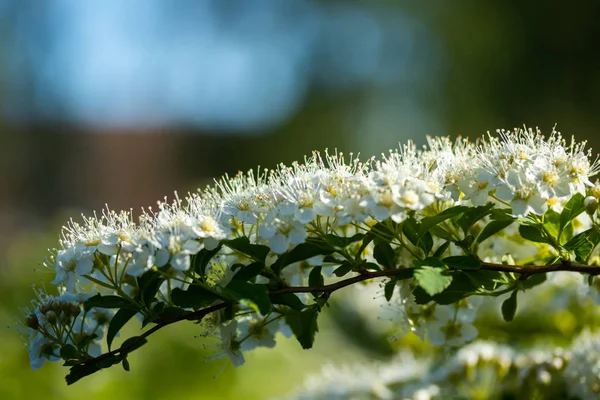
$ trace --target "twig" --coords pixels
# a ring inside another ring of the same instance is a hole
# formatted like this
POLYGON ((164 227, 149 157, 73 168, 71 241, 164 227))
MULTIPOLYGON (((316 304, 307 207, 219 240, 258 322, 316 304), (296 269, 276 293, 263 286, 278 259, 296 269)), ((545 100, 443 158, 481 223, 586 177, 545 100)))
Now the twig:
MULTIPOLYGON (((517 273, 529 276, 537 274, 560 271, 578 272, 591 275, 600 275, 600 266, 591 266, 564 261, 560 263, 545 265, 509 265, 481 262, 480 269, 493 271, 517 273)), ((379 271, 364 271, 359 275, 327 285, 317 287, 303 286, 276 289, 269 292, 270 296, 285 294, 302 293, 321 293, 329 295, 338 290, 359 282, 371 279, 385 277, 393 277, 399 275, 406 275, 410 268, 398 268, 398 269, 379 271)), ((139 336, 140 340, 144 339, 164 327, 183 320, 191 320, 198 321, 210 313, 221 310, 234 303, 233 301, 215 304, 203 309, 183 314, 168 320, 159 322, 153 327, 139 336)), ((137 342, 133 342, 126 348, 122 347, 103 354, 97 357, 88 359, 76 365, 95 363, 115 355, 125 356, 131 348, 135 348, 137 342)))

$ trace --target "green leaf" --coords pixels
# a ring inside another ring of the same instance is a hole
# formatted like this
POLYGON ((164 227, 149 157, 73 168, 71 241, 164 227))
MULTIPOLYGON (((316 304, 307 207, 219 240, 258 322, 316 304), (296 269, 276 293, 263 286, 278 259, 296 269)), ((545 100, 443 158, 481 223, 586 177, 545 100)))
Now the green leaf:
POLYGON ((144 305, 150 306, 156 295, 162 282, 164 281, 164 279, 159 272, 149 271, 144 273, 141 277, 137 278, 137 282, 139 290, 137 296, 136 294, 135 300, 141 301, 144 305))
POLYGON ((495 271, 491 271, 478 269, 479 270, 470 270, 467 272, 460 275, 455 274, 451 286, 451 288, 459 276, 463 276, 470 281, 473 285, 473 290, 478 289, 482 289, 490 291, 497 289, 501 285, 500 283, 502 275, 500 272, 495 271))
POLYGON ((297 246, 285 253, 281 254, 271 267, 271 268, 275 273, 279 273, 285 267, 296 262, 303 261, 319 255, 328 255, 333 253, 334 249, 330 248, 325 242, 317 240, 310 240, 297 246))
POLYGON ((157 317, 156 319, 157 323, 163 321, 167 321, 180 317, 185 314, 187 314, 190 312, 181 308, 175 307, 166 307, 158 313, 157 317))
POLYGON ((433 256, 435 258, 440 258, 449 247, 451 242, 450 241, 446 241, 442 245, 441 244, 435 252, 433 256))
POLYGON ((147 343, 147 339, 145 337, 141 336, 134 336, 136 337, 127 338, 129 339, 125 340, 121 346, 121 350, 127 353, 129 353, 141 347, 147 343))
POLYGON ((402 226, 402 230, 404 234, 411 243, 417 247, 421 248, 425 252, 426 256, 431 250, 433 246, 433 238, 430 232, 425 232, 422 236, 420 233, 420 222, 416 221, 412 216, 403 222, 402 226))
POLYGON ((391 269, 395 268, 396 264, 395 260, 396 258, 395 253, 391 246, 386 242, 380 241, 382 242, 376 242, 373 255, 377 262, 386 269, 391 269))
POLYGON ((433 296, 441 292, 449 286, 452 281, 452 276, 447 274, 449 272, 445 269, 424 265, 415 269, 414 276, 420 285, 428 295, 433 296))
POLYGON ((130 371, 130 365, 128 360, 125 356, 122 360, 122 365, 124 370, 128 372, 130 371))
POLYGON ((512 214, 512 209, 508 208, 502 209, 494 208, 490 213, 490 218, 493 220, 513 220, 515 219, 512 214))
POLYGON ((371 262, 367 262, 365 263, 360 265, 360 268, 363 269, 370 271, 380 271, 382 270, 379 264, 371 262))
POLYGON ((396 234, 389 226, 382 222, 379 222, 372 226, 370 231, 366 234, 364 240, 369 240, 369 234, 373 234, 374 237, 379 237, 383 238, 388 241, 396 237, 396 234))
POLYGON ((68 385, 70 385, 78 381, 82 378, 90 375, 100 370, 100 369, 107 368, 113 365, 120 363, 123 359, 119 356, 115 355, 111 355, 100 359, 94 359, 83 363, 77 364, 71 367, 69 373, 65 378, 68 385))
POLYGON ((204 249, 200 250, 197 254, 192 257, 191 264, 191 269, 201 276, 201 277, 205 277, 206 268, 212 258, 221 250, 222 246, 220 243, 215 249, 211 250, 204 249))
POLYGON ((435 225, 437 226, 432 227, 429 232, 433 234, 435 236, 441 239, 443 239, 451 242, 455 242, 456 238, 450 233, 444 229, 439 226, 435 225))
POLYGON ((433 247, 434 241, 433 243, 433 238, 430 232, 428 232, 424 234, 424 235, 420 240, 419 247, 424 250, 424 251, 426 255, 430 253, 433 247))
POLYGON ((90 310, 92 308, 121 308, 137 309, 137 306, 129 300, 118 296, 111 295, 103 296, 98 294, 88 299, 84 302, 84 306, 86 310, 90 310))
POLYGON ((341 277, 345 275, 351 271, 353 267, 353 265, 347 262, 344 262, 337 268, 332 273, 338 277, 341 277))
POLYGON ((539 225, 519 225, 519 234, 525 239, 534 242, 552 244, 552 241, 542 229, 539 225))
POLYGON ((463 239, 464 240, 456 241, 455 244, 464 249, 469 249, 473 243, 474 243, 475 239, 474 235, 470 234, 463 239))
POLYGON ((434 257, 427 257, 426 259, 422 260, 413 260, 413 264, 417 267, 424 266, 429 266, 437 268, 444 270, 447 270, 447 266, 440 260, 434 257))
POLYGON ((509 322, 513 320, 516 312, 517 306, 517 290, 514 290, 511 294, 509 298, 504 301, 501 308, 503 317, 505 321, 509 322))
POLYGON ((323 258, 323 262, 326 263, 335 264, 339 265, 345 262, 346 262, 346 260, 339 258, 337 258, 332 255, 328 255, 323 258))
POLYGON ((575 236, 564 245, 565 249, 575 252, 577 262, 585 263, 593 250, 598 244, 600 240, 600 235, 597 229, 593 227, 575 236))
POLYGON ((223 297, 198 285, 191 284, 186 290, 179 288, 174 288, 171 292, 171 299, 174 305, 179 307, 196 309, 208 306, 218 299, 223 299, 223 297))
POLYGON ((546 274, 535 274, 523 281, 519 281, 519 287, 522 289, 529 289, 533 287, 541 284, 546 281, 547 277, 546 274))
POLYGON ((312 287, 320 287, 324 285, 324 279, 321 273, 322 267, 318 266, 313 268, 312 269, 309 275, 309 286, 312 287))
POLYGON ((409 217, 402 224, 402 232, 411 243, 416 246, 419 247, 418 245, 420 238, 419 232, 420 230, 419 222, 413 217, 409 217))
POLYGON ((340 236, 333 234, 329 234, 325 235, 325 239, 327 243, 331 246, 338 248, 344 248, 353 243, 362 240, 366 234, 361 233, 357 233, 350 237, 346 237, 340 236))
POLYGON ((513 223, 515 221, 514 217, 509 219, 505 219, 495 220, 490 221, 484 228, 477 238, 477 243, 480 243, 501 231, 513 223))
POLYGON ((463 213, 462 217, 458 219, 457 223, 463 230, 465 235, 471 227, 477 222, 487 216, 491 214, 492 210, 494 207, 493 203, 488 203, 485 205, 471 208, 463 213))
POLYGON ((576 249, 575 248, 576 261, 582 263, 586 263, 595 246, 591 241, 587 240, 583 243, 583 244, 576 249))
POLYGON ((220 322, 223 323, 227 321, 232 320, 235 314, 236 309, 238 309, 237 305, 231 304, 224 308, 220 322))
POLYGON ((560 229, 559 225, 560 223, 560 216, 557 212, 552 209, 549 209, 543 217, 543 226, 547 233, 548 234, 553 237, 557 237, 560 229))
POLYGON ((263 315, 267 315, 271 310, 272 305, 270 300, 268 291, 266 286, 261 284, 255 284, 243 281, 237 281, 233 280, 224 289, 224 293, 230 296, 242 304, 246 305, 263 315))
POLYGON ((466 206, 456 206, 445 210, 434 216, 428 217, 421 219, 419 229, 419 236, 422 236, 430 230, 433 226, 437 225, 446 220, 457 216, 463 213, 470 208, 466 206))
MULTIPOLYGON (((372 227, 371 230, 364 235, 361 245, 356 255, 357 260, 358 259, 362 258, 362 254, 363 252, 367 247, 376 237, 375 233, 374 232, 374 227, 372 227)), ((382 223, 377 223, 380 224, 382 223)))
MULTIPOLYGON (((100 370, 96 363, 91 363, 79 364, 72 366, 69 373, 65 378, 68 385, 70 385, 76 382, 82 378, 90 375, 100 370)), ((112 356, 120 359, 120 358, 116 356, 112 356)))
POLYGON ((240 269, 235 274, 232 279, 235 280, 239 280, 248 281, 254 278, 263 272, 265 268, 265 264, 261 262, 255 262, 247 265, 240 264, 240 269))
POLYGON ((455 269, 463 269, 461 270, 470 269, 479 269, 481 265, 480 261, 477 257, 470 255, 466 256, 453 256, 447 257, 441 260, 449 267, 455 269))
POLYGON ((115 314, 111 320, 108 328, 107 335, 107 343, 109 350, 114 339, 116 335, 120 330, 137 312, 137 310, 127 309, 119 309, 115 314))
POLYGON ((68 360, 77 358, 78 352, 77 348, 71 344, 67 344, 67 345, 61 347, 60 351, 60 355, 63 360, 68 360))
POLYGON ((584 196, 580 193, 576 193, 565 205, 560 215, 559 231, 562 232, 565 226, 569 223, 579 215, 585 211, 584 200, 584 196))
POLYGON ((266 258, 269 253, 270 249, 268 246, 255 244, 251 244, 249 239, 244 236, 238 238, 230 240, 224 240, 222 243, 233 250, 237 251, 248 256, 250 258, 263 263, 265 262, 266 258))
POLYGON ((287 306, 295 310, 299 311, 303 310, 306 306, 298 297, 298 296, 292 293, 285 293, 281 294, 271 295, 271 300, 273 304, 277 304, 287 306))
POLYGON ((290 327, 296 338, 301 345, 303 349, 311 349, 314 342, 315 335, 318 330, 317 320, 319 311, 318 307, 312 306, 302 311, 293 311, 285 315, 285 320, 288 326, 290 327))
POLYGON ((385 297, 388 302, 391 300, 397 281, 397 280, 392 278, 390 281, 385 284, 384 289, 384 293, 385 297))
POLYGON ((467 273, 460 271, 455 271, 452 277, 452 281, 448 287, 442 292, 431 297, 420 285, 413 292, 417 304, 425 304, 431 301, 434 301, 439 304, 444 305, 452 304, 473 294, 477 289, 476 285, 471 280, 469 277, 474 273, 485 272, 480 270, 472 270, 467 273))

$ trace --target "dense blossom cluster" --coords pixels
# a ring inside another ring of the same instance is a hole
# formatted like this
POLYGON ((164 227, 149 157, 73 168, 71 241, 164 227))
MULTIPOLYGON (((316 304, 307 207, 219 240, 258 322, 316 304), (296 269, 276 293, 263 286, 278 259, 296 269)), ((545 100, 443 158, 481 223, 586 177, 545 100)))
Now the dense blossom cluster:
MULTIPOLYGON (((173 297, 194 286, 214 297, 206 306, 231 299, 231 282, 241 270, 248 271, 257 258, 226 245, 228 240, 247 238, 250 244, 267 246, 268 252, 262 262, 270 266, 292 250, 314 238, 328 237, 349 238, 368 231, 378 223, 388 221, 399 225, 411 218, 418 221, 457 206, 476 207, 490 202, 505 210, 514 219, 541 216, 552 210, 559 213, 575 193, 585 197, 589 213, 577 216, 575 234, 590 226, 600 192, 590 180, 600 168, 582 143, 568 143, 555 131, 546 139, 538 130, 500 131, 473 144, 464 139, 430 138, 423 150, 410 143, 377 159, 360 160, 352 155, 348 160, 342 154, 316 153, 302 163, 222 178, 213 186, 172 202, 158 202, 158 209, 147 209, 136 223, 131 212, 104 211, 102 215, 86 218, 80 223, 72 221, 64 228, 59 248, 49 256, 46 265, 56 273, 52 283, 59 287, 57 296, 40 293, 31 310, 25 310, 25 332, 29 344, 32 367, 37 368, 46 360, 93 357, 97 355, 103 326, 110 322, 111 313, 100 314, 103 308, 83 306, 94 295, 117 296, 134 305, 139 318, 147 322, 159 310, 175 306, 188 310, 198 310, 198 305, 181 306, 173 297), (161 276, 159 287, 152 299, 145 299, 141 283, 150 273, 161 276), (199 269, 196 265, 199 256, 209 251, 212 257, 199 269), (72 350, 69 344, 75 345, 78 356, 60 354, 72 350)), ((476 301, 469 297, 446 305, 416 301, 414 279, 405 279, 395 285, 393 298, 400 303, 406 328, 433 343, 458 346, 475 338, 478 331, 472 326, 476 301)), ((221 310, 209 319, 210 331, 218 330, 221 340, 221 355, 227 355, 236 366, 245 362, 242 352, 258 346, 274 347, 276 332, 292 333, 285 317, 287 306, 275 306, 264 313, 254 302, 240 301, 235 310, 221 310)), ((268 268, 250 278, 253 284, 276 284, 279 288, 305 286, 316 267, 321 267, 325 277, 323 284, 336 281, 331 272, 341 264, 334 256, 317 255, 294 262, 277 273, 268 268)), ((476 255, 482 260, 512 264, 533 254, 556 253, 556 249, 514 241, 519 235, 516 225, 507 228, 496 240, 482 241, 476 255)), ((408 267, 424 253, 400 238, 388 238, 395 262, 389 268, 408 267)), ((377 263, 373 242, 355 241, 339 252, 348 259, 361 259, 368 263, 377 263)), ((463 255, 467 239, 445 243, 442 237, 432 237, 439 257, 463 255)), ((320 301, 315 297, 300 293, 299 298, 305 306, 320 301)), ((471 229, 480 231, 488 221, 488 216, 475 223, 471 229)), ((358 272, 348 268, 350 276, 358 272)))
POLYGON ((455 398, 546 398, 575 398, 585 400, 596 400, 600 393, 600 336, 584 332, 575 340, 570 348, 548 348, 525 351, 491 341, 477 341, 463 347, 451 357, 444 360, 429 358, 418 359, 406 354, 399 355, 390 361, 373 364, 366 363, 338 367, 328 364, 317 374, 309 376, 297 392, 286 399, 309 400, 331 399, 342 400, 398 399, 407 400, 431 400, 455 398))

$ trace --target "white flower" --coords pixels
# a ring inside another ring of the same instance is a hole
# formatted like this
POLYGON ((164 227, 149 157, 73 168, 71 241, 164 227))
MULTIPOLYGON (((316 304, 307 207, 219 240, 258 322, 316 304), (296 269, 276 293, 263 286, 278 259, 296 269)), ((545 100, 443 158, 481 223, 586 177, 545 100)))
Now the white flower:
POLYGON ((241 338, 240 349, 243 351, 251 350, 257 347, 262 347, 273 348, 276 344, 275 339, 275 335, 277 332, 278 325, 277 321, 269 322, 265 318, 261 318, 254 316, 248 315, 237 319, 239 329, 241 333, 239 337, 241 338))
POLYGON ((127 266, 127 274, 131 276, 138 277, 155 266, 160 267, 164 266, 168 261, 168 255, 167 251, 159 252, 150 244, 139 246, 132 252, 132 257, 127 266))
POLYGON ((536 185, 528 179, 523 171, 519 172, 511 169, 507 174, 506 181, 503 185, 499 186, 496 191, 496 195, 502 200, 510 202, 514 216, 525 216, 531 212, 538 215, 542 215, 547 211, 548 205, 546 200, 538 193, 536 185))
POLYGON ((60 360, 59 353, 59 346, 44 336, 40 333, 37 333, 30 341, 29 354, 31 366, 34 371, 42 367, 46 360, 54 362, 60 360))
POLYGON ((449 346, 457 347, 463 345, 465 342, 469 342, 476 338, 478 333, 477 329, 470 323, 459 321, 449 321, 444 324, 438 321, 433 321, 428 324, 427 335, 429 341, 434 345, 440 346, 445 344, 449 346))
POLYGON ((598 389, 600 385, 600 336, 594 335, 588 331, 584 331, 573 342, 571 349, 571 359, 568 363, 564 371, 565 378, 569 384, 565 386, 571 396, 585 400, 598 399, 598 389))
POLYGON ((227 356, 236 368, 242 365, 246 362, 243 353, 242 355, 237 329, 237 323, 234 319, 220 326, 221 347, 224 353, 221 357, 227 356))
POLYGON ((213 218, 209 216, 199 216, 197 220, 197 224, 192 227, 193 232, 200 238, 203 239, 202 242, 203 246, 208 250, 212 250, 217 247, 220 241, 226 237, 225 231, 221 225, 213 218))
POLYGON ((191 238, 185 233, 176 231, 172 233, 163 233, 158 235, 158 240, 161 246, 156 255, 157 258, 164 259, 166 251, 170 256, 170 264, 172 268, 181 271, 187 271, 190 267, 191 263, 190 256, 198 253, 203 247, 198 241, 197 239, 191 238))
POLYGON ((75 244, 75 245, 66 249, 59 251, 56 257, 56 265, 55 263, 56 276, 52 283, 55 284, 64 284, 68 292, 73 292, 75 289, 78 277, 81 279, 83 276, 91 273, 94 265, 94 254, 88 247, 82 244, 75 244))
POLYGON ((269 242, 269 246, 273 252, 279 254, 283 253, 295 245, 303 243, 307 237, 307 233, 304 224, 298 221, 292 216, 281 215, 277 209, 273 209, 268 214, 265 221, 259 226, 259 236, 269 242))

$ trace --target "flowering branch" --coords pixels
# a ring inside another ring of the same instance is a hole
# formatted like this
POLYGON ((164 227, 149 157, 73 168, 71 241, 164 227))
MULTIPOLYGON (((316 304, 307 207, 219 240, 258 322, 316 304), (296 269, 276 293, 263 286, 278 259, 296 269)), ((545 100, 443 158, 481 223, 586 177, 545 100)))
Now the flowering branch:
POLYGON ((398 310, 414 332, 436 344, 460 345, 475 338, 477 331, 464 311, 473 308, 472 297, 511 293, 501 306, 504 319, 511 321, 517 309, 517 292, 543 283, 546 274, 565 270, 593 276, 600 275, 600 220, 597 212, 600 188, 589 180, 600 168, 581 142, 568 145, 557 131, 546 138, 539 132, 516 130, 473 144, 465 140, 429 139, 429 147, 419 151, 412 143, 378 160, 372 159, 364 163, 353 157, 347 163, 342 154, 314 156, 289 167, 281 165, 277 170, 226 176, 212 187, 171 204, 160 203, 158 212, 149 210, 135 223, 129 213, 108 211, 78 223, 71 221, 64 229, 59 249, 51 253, 45 265, 54 271, 58 295, 38 291, 32 309, 25 309, 22 329, 28 341, 33 369, 48 361, 64 360, 71 368, 67 383, 119 363, 128 371, 127 355, 145 343, 147 337, 161 328, 183 320, 202 321, 207 334, 218 330, 221 340, 219 358, 227 356, 237 367, 244 362, 243 352, 259 346, 274 347, 276 331, 295 336, 303 348, 313 347, 319 313, 333 292, 356 283, 387 277, 383 290, 386 301, 399 301, 398 310), (121 329, 135 316, 153 327, 111 351, 112 342, 121 329), (431 314, 437 317, 438 332, 427 327, 431 314), (99 339, 105 337, 108 351, 103 354, 99 339))
MULTIPOLYGON (((146 338, 160 329, 177 322, 188 320, 199 322, 208 314, 221 310, 232 304, 231 302, 224 302, 199 310, 182 314, 167 320, 162 320, 153 327, 127 344, 123 345, 119 348, 96 357, 84 361, 78 365, 87 366, 97 364, 113 357, 120 359, 125 359, 129 353, 144 344, 146 338)), ((323 286, 309 287, 311 286, 287 287, 270 291, 268 295, 273 296, 296 293, 320 293, 327 298, 335 291, 360 282, 376 278, 401 276, 408 277, 412 275, 412 269, 405 268, 383 271, 362 271, 360 275, 323 286)), ((600 275, 600 266, 583 265, 564 261, 566 262, 550 265, 531 265, 527 266, 494 264, 482 262, 481 269, 495 271, 517 273, 527 276, 544 273, 562 271, 579 272, 592 275, 600 275)), ((72 379, 81 378, 77 376, 72 379)))

